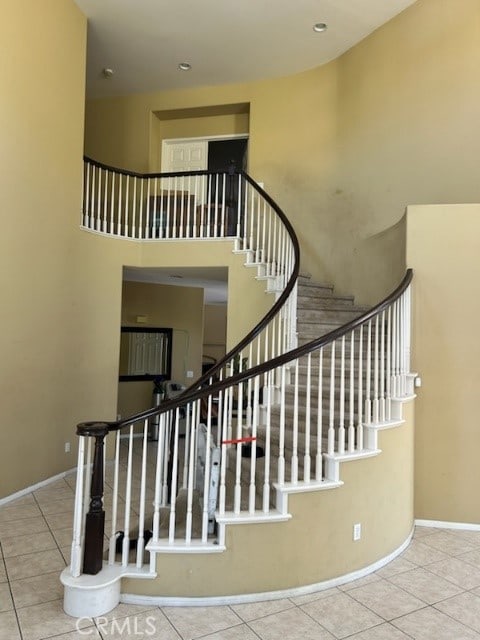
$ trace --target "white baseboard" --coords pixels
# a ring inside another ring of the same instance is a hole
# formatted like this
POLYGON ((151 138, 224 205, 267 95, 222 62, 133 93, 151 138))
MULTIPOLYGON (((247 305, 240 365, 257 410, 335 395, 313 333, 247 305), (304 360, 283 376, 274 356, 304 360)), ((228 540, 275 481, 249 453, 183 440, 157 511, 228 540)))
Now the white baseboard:
POLYGON ((48 485, 54 482, 64 478, 71 473, 75 472, 77 467, 58 474, 47 479, 30 486, 15 493, 0 499, 0 507, 6 504, 24 496, 39 489, 48 485))
POLYGON ((325 581, 304 586, 269 592, 223 596, 201 597, 180 597, 146 596, 134 594, 121 594, 119 602, 127 604, 161 606, 214 606, 251 603, 256 602, 302 596, 321 591, 345 584, 366 576, 378 570, 393 560, 405 550, 410 543, 414 530, 412 530, 405 541, 393 552, 368 566, 345 575, 325 581))
POLYGON ((443 521, 430 520, 416 519, 414 524, 417 526, 446 529, 461 530, 480 531, 480 524, 443 521))

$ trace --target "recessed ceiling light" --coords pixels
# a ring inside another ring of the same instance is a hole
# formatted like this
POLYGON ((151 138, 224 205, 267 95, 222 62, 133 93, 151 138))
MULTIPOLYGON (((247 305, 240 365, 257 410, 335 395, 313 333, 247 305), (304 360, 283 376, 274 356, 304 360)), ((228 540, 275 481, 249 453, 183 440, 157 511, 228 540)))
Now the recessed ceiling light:
POLYGON ((179 63, 178 68, 178 69, 183 71, 187 71, 191 69, 191 65, 190 64, 186 62, 179 63))
POLYGON ((103 77, 108 79, 112 77, 114 74, 114 70, 110 68, 104 68, 103 67, 102 72, 103 77))
POLYGON ((313 30, 316 32, 323 32, 327 30, 327 24, 325 23, 317 23, 313 26, 313 30))

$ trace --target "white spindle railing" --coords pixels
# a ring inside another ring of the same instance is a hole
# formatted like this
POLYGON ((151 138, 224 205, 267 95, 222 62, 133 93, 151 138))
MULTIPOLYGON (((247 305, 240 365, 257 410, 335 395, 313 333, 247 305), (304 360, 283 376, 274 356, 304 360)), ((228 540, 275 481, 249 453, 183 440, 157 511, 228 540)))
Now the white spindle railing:
MULTIPOLYGON (((388 423, 389 406, 413 394, 413 380, 409 367, 409 327, 410 291, 407 287, 398 299, 365 318, 353 321, 348 331, 337 330, 278 358, 267 371, 261 366, 215 383, 204 389, 189 391, 180 399, 169 401, 161 415, 158 442, 148 441, 148 419, 143 416, 131 424, 120 425, 115 433, 115 461, 105 474, 107 489, 113 495, 105 518, 111 521, 108 550, 105 557, 110 565, 154 571, 153 552, 206 548, 218 542, 218 534, 211 525, 212 504, 219 517, 235 519, 260 515, 264 518, 282 507, 276 503, 274 489, 317 485, 331 481, 323 459, 365 454, 363 429, 388 423), (115 548, 117 531, 123 531, 122 549, 117 553, 115 548), (395 363, 395 383, 390 397, 391 362, 395 363), (146 545, 146 532, 151 530, 152 536, 146 545), (251 419, 247 422, 248 407, 251 407, 251 419), (281 381, 277 390, 275 380, 281 381)), ((92 448, 83 436, 80 441, 71 571, 73 576, 81 574, 82 526, 88 506, 92 448)))
MULTIPOLYGON (((191 387, 178 398, 125 422, 110 424, 108 438, 115 438, 115 458, 105 471, 105 493, 112 496, 106 514, 108 542, 104 557, 110 566, 155 572, 155 552, 184 551, 210 548, 223 539, 215 529, 213 511, 219 521, 265 517, 285 508, 282 500, 276 501, 282 489, 300 490, 334 481, 331 460, 366 454, 373 445, 368 433, 377 425, 385 426, 399 413, 393 411, 394 404, 413 394, 413 377, 410 373, 410 271, 401 286, 386 300, 360 318, 308 344, 292 350, 292 326, 297 300, 285 297, 283 311, 272 314, 259 334, 246 338, 214 376, 191 387), (157 442, 148 441, 148 422, 160 413, 157 442), (119 546, 118 531, 124 532, 119 546)), ((285 225, 270 202, 245 175, 236 176, 238 200, 234 208, 226 204, 229 187, 225 174, 198 174, 174 176, 139 176, 115 172, 95 163, 86 162, 84 226, 90 230, 138 239, 205 238, 225 237, 232 230, 238 248, 251 253, 251 261, 263 263, 264 277, 273 281, 282 291, 297 268, 295 248, 285 225), (163 209, 159 211, 157 198, 166 198, 163 209)), ((91 479, 93 427, 80 436, 71 566, 72 577, 81 575, 86 517, 94 484, 91 479)))

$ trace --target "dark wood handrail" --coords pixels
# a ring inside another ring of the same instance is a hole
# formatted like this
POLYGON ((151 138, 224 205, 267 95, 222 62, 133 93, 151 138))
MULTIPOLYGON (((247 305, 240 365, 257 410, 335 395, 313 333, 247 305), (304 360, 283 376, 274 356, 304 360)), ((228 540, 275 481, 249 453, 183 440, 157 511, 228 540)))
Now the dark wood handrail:
POLYGON ((413 269, 407 269, 404 277, 399 285, 392 292, 376 305, 358 317, 324 335, 279 356, 265 363, 261 364, 217 382, 211 384, 207 387, 195 388, 196 384, 189 388, 180 396, 174 399, 163 402, 160 406, 143 412, 124 420, 105 423, 82 423, 77 426, 77 435, 95 435, 96 429, 103 429, 107 427, 109 431, 116 431, 137 421, 144 420, 181 407, 188 403, 210 395, 215 395, 229 387, 233 386, 265 373, 327 345, 340 338, 379 314, 400 298, 412 281, 413 275, 413 269))
MULTIPOLYGON (((171 404, 171 408, 180 407, 189 401, 184 399, 192 393, 203 391, 198 397, 208 394, 203 387, 239 353, 247 345, 257 337, 281 309, 290 295, 296 283, 298 277, 300 260, 300 250, 297 236, 290 222, 285 214, 277 204, 247 173, 241 171, 234 174, 240 175, 265 199, 275 212, 285 227, 290 237, 293 246, 294 258, 292 273, 284 290, 276 302, 260 321, 249 333, 218 362, 174 400, 162 402, 161 409, 155 408, 133 415, 122 421, 108 422, 109 430, 117 430, 125 425, 163 413, 171 404)), ((149 178, 197 175, 214 175, 219 172, 199 171, 170 173, 144 174, 127 171, 106 165, 84 156, 84 161, 102 169, 120 173, 130 176, 145 179, 149 178)), ((95 422, 80 423, 77 427, 77 435, 90 435, 95 422)), ((209 389, 214 387, 209 384, 209 389)))

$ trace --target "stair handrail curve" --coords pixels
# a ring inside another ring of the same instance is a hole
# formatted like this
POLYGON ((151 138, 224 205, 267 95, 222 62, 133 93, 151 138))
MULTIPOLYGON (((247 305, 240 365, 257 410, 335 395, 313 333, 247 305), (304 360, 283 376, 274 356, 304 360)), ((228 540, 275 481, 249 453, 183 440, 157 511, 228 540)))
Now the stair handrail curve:
MULTIPOLYGON (((376 451, 376 438, 372 423, 399 423, 398 403, 412 395, 413 376, 410 372, 410 288, 413 272, 408 268, 401 283, 379 303, 349 322, 298 347, 283 350, 255 365, 227 373, 227 367, 262 331, 292 299, 298 274, 299 243, 293 233, 295 262, 289 265, 289 278, 281 295, 263 319, 225 358, 176 398, 165 401, 159 406, 117 421, 83 422, 76 427, 80 440, 71 570, 72 577, 80 577, 82 560, 84 573, 95 574, 101 571, 105 514, 103 509, 104 441, 109 432, 116 438, 114 471, 110 478, 113 487, 112 528, 107 562, 125 572, 130 566, 129 555, 131 537, 132 481, 141 479, 141 493, 135 542, 137 570, 145 566, 145 552, 150 551, 149 574, 155 573, 155 553, 174 550, 177 540, 177 496, 184 491, 185 507, 180 544, 183 550, 195 542, 208 547, 212 533, 218 526, 217 551, 225 544, 224 525, 246 512, 249 518, 267 518, 272 512, 271 490, 277 490, 276 508, 285 516, 285 506, 278 494, 302 483, 312 489, 326 482, 337 482, 338 455, 376 451), (159 431, 155 465, 153 514, 146 514, 148 427, 153 418, 158 419, 159 431), (126 473, 124 535, 121 546, 121 564, 116 561, 116 526, 121 471, 126 473), (194 491, 202 495, 201 534, 194 541, 194 491), (245 456, 249 459, 248 505, 244 506, 242 463, 245 456), (143 428, 142 451, 135 454, 134 430, 137 426, 143 428), (257 494, 257 452, 266 458, 257 494), (329 357, 328 394, 323 392, 324 370, 329 357), (313 379, 317 380, 317 416, 312 398, 313 379), (122 445, 128 449, 127 462, 119 462, 122 445), (277 459, 276 480, 270 476, 270 464, 277 459), (215 515, 211 510, 212 483, 215 487, 215 515), (293 393, 293 409, 287 408, 286 395, 293 393), (152 528, 148 537, 145 523, 151 516, 152 528), (120 431, 126 431, 127 445, 121 443, 120 431), (291 452, 288 471, 286 463, 287 443, 291 452), (278 431, 278 442, 271 439, 274 426, 278 431), (340 388, 336 388, 337 366, 340 371, 340 388), (234 476, 234 484, 228 485, 228 473, 234 476), (166 524, 162 517, 166 509, 169 513, 166 524), (183 441, 180 435, 181 423, 185 430, 183 441), (265 451, 258 443, 262 437, 265 451), (91 477, 84 471, 92 468, 91 477)), ((246 175, 245 180, 276 210, 275 202, 246 175)))
POLYGON ((271 360, 219 381, 210 383, 208 387, 200 386, 200 380, 208 381, 209 375, 204 376, 197 381, 175 398, 164 401, 159 407, 154 407, 121 420, 111 421, 93 421, 78 423, 76 432, 78 436, 95 436, 101 430, 106 428, 108 432, 117 431, 133 422, 137 422, 149 419, 160 414, 176 410, 186 404, 225 390, 232 386, 236 386, 260 375, 270 371, 328 345, 369 321, 385 310, 407 290, 413 279, 413 269, 409 268, 397 287, 378 303, 354 319, 331 331, 285 353, 278 356, 271 360))
MULTIPOLYGON (((284 228, 291 244, 292 252, 291 262, 288 266, 290 272, 278 298, 267 312, 260 320, 226 355, 220 359, 204 374, 199 377, 188 387, 187 391, 203 386, 218 376, 223 377, 228 374, 228 368, 233 369, 233 363, 236 357, 243 363, 245 359, 240 358, 240 353, 262 334, 271 322, 278 317, 279 313, 292 296, 292 303, 296 302, 293 295, 299 273, 300 257, 300 249, 298 239, 294 229, 286 215, 273 198, 244 171, 221 172, 220 175, 232 177, 245 181, 265 203, 269 205, 284 228)), ((206 170, 175 172, 159 172, 143 173, 122 169, 99 162, 85 155, 84 160, 87 168, 91 166, 112 173, 141 180, 187 178, 194 178, 198 176, 206 176, 211 178, 219 175, 219 172, 206 170)), ((138 415, 133 415, 126 418, 127 423, 136 419, 138 415)), ((83 200, 89 200, 87 195, 83 200)), ((288 344, 292 344, 291 338, 288 344)))

